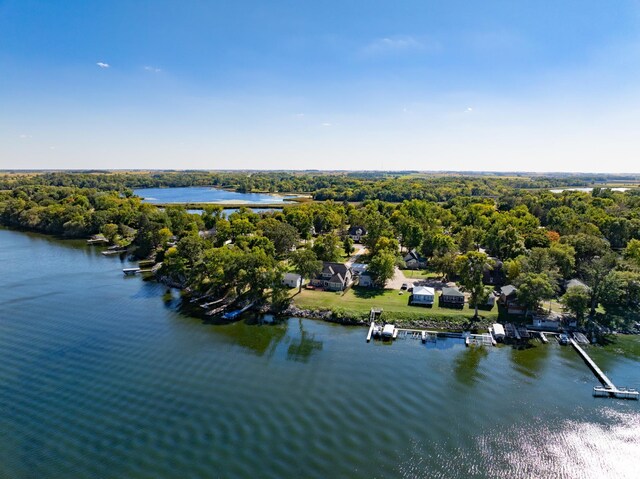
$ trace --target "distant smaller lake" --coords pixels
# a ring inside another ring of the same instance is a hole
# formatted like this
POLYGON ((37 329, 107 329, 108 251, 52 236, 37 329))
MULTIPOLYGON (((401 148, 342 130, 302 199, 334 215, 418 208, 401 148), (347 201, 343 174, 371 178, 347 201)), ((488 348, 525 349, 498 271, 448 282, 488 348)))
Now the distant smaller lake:
MULTIPOLYGON (((282 208, 248 208, 254 213, 259 214, 267 212, 273 212, 282 211, 282 208)), ((237 208, 229 208, 223 210, 223 216, 228 218, 232 214, 240 210, 237 208)), ((201 209, 188 209, 187 212, 193 214, 197 214, 201 215, 204 211, 201 209)))
POLYGON ((258 193, 242 193, 230 191, 212 187, 178 187, 174 188, 147 188, 134 190, 134 194, 143 198, 146 203, 215 203, 219 204, 232 203, 245 203, 257 204, 261 203, 268 204, 284 202, 295 196, 287 196, 258 193))
MULTIPOLYGON (((569 188, 550 189, 549 191, 553 193, 561 193, 564 191, 578 191, 591 193, 594 187, 598 187, 599 186, 596 186, 592 187, 569 188)), ((617 191, 624 192, 629 190, 631 188, 625 187, 620 187, 616 188, 609 188, 613 191, 617 191)), ((600 188, 604 189, 608 188, 602 187, 600 188)))

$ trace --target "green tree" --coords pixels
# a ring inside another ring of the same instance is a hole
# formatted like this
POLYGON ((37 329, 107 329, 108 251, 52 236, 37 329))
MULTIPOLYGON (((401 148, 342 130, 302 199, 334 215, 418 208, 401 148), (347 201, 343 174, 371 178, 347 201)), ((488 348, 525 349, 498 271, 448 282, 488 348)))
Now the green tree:
POLYGON ((592 317, 595 315, 597 306, 602 298, 605 290, 605 279, 610 272, 616 267, 617 259, 613 253, 609 253, 602 257, 596 256, 587 261, 584 261, 580 266, 580 273, 583 280, 590 288, 590 314, 592 317))
POLYGON ((299 292, 301 292, 303 280, 312 278, 319 274, 322 269, 322 261, 318 260, 314 251, 307 249, 299 249, 290 254, 290 260, 295 272, 301 276, 301 280, 299 288, 299 292))
POLYGON ((343 248, 347 255, 351 255, 351 254, 354 250, 354 244, 352 239, 350 236, 346 235, 344 238, 343 243, 343 248))
POLYGON ((466 291, 470 292, 470 304, 474 305, 475 310, 474 314, 474 318, 478 318, 478 307, 484 298, 486 294, 483 282, 483 273, 486 268, 491 268, 492 264, 487 255, 481 252, 471 251, 456 258, 456 268, 462 284, 466 291))
POLYGON ((396 259, 395 255, 389 251, 385 250, 381 250, 372 258, 369 264, 368 271, 371 275, 375 285, 380 288, 384 288, 386 282, 394 276, 396 259))
POLYGON ((585 314, 589 307, 590 297, 588 291, 582 287, 574 286, 569 288, 560 300, 565 310, 575 315, 576 319, 581 323, 584 319, 585 314))
POLYGON ((455 275, 457 270, 456 263, 457 254, 452 252, 448 252, 444 254, 433 258, 430 262, 431 266, 436 270, 443 274, 443 280, 448 281, 455 275))
POLYGON ((341 259, 341 250, 339 237, 332 233, 319 236, 315 241, 312 248, 318 259, 322 261, 336 262, 341 259))
POLYGON ((629 241, 626 246, 624 250, 624 257, 636 265, 634 266, 640 267, 640 240, 634 238, 629 241))
POLYGON ((574 274, 575 268, 575 249, 570 245, 565 243, 553 242, 549 250, 549 254, 558 268, 560 275, 565 279, 569 279, 574 274))
POLYGON ((517 282, 518 288, 517 298, 519 303, 526 308, 526 312, 530 311, 534 311, 538 308, 540 301, 551 298, 555 295, 556 289, 549 276, 543 273, 524 273, 519 277, 517 282))
POLYGON ((459 232, 457 236, 457 240, 461 252, 465 253, 469 251, 473 251, 478 249, 478 244, 483 233, 480 230, 470 226, 464 226, 459 232))
POLYGON ((272 218, 267 218, 257 223, 257 228, 262 231, 263 235, 269 239, 273 244, 275 248, 275 251, 280 257, 289 252, 297 245, 300 239, 297 230, 292 226, 286 223, 283 223, 272 218))
POLYGON ((114 243, 116 240, 118 235, 119 229, 118 225, 112 223, 108 223, 103 225, 101 229, 102 233, 109 242, 114 243))

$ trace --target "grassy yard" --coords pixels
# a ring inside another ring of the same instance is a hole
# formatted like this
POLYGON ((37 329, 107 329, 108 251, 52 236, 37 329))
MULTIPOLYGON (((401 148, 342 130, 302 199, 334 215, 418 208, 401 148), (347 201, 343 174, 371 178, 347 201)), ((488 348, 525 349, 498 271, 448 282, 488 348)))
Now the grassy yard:
MULTIPOLYGON (((375 290, 367 288, 352 288, 344 292, 336 292, 309 290, 305 290, 294 296, 294 303, 298 308, 311 310, 326 309, 334 310, 339 309, 363 313, 368 313, 372 307, 381 308, 386 312, 395 313, 408 313, 412 315, 421 315, 431 318, 470 318, 474 311, 465 304, 464 309, 458 309, 442 308, 438 306, 438 298, 436 294, 436 304, 431 308, 416 306, 409 306, 408 302, 410 294, 406 292, 399 294, 398 290, 387 289, 383 290, 375 290)), ((491 311, 480 311, 480 315, 484 317, 497 317, 497 308, 491 311)))
POLYGON ((415 270, 403 269, 402 272, 406 278, 415 279, 430 279, 439 278, 443 275, 436 273, 423 270, 415 270))

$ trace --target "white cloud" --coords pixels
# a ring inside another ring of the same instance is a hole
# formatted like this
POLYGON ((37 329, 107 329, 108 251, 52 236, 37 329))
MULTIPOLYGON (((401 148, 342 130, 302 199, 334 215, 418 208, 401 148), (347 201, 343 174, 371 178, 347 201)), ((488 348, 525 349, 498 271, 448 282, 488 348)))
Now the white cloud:
POLYGON ((332 125, 332 124, 328 122, 323 122, 321 126, 326 127, 331 127, 332 125))
POLYGON ((107 63, 101 62, 97 62, 96 65, 103 69, 109 68, 111 66, 107 63))
POLYGON ((21 139, 27 139, 33 137, 29 134, 23 133, 24 134, 20 134, 19 137, 21 139))
POLYGON ((473 108, 471 107, 467 107, 469 108, 466 108, 465 112, 469 113, 473 112, 473 108))
POLYGON ((435 42, 412 36, 391 36, 377 39, 368 44, 363 50, 364 53, 371 56, 384 54, 388 54, 411 51, 422 51, 426 50, 433 51, 439 49, 439 44, 435 42))
POLYGON ((150 72, 154 73, 158 73, 162 71, 161 69, 156 67, 150 66, 146 65, 148 66, 144 66, 144 70, 150 72))

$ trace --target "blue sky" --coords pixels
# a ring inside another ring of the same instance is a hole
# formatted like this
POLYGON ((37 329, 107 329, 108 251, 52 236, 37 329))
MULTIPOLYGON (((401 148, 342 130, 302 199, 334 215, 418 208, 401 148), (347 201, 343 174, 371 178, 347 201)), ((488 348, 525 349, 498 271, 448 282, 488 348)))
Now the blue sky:
POLYGON ((249 1, 217 2, 0 0, 0 168, 129 168, 374 169, 640 172, 640 1, 456 1, 249 1))

